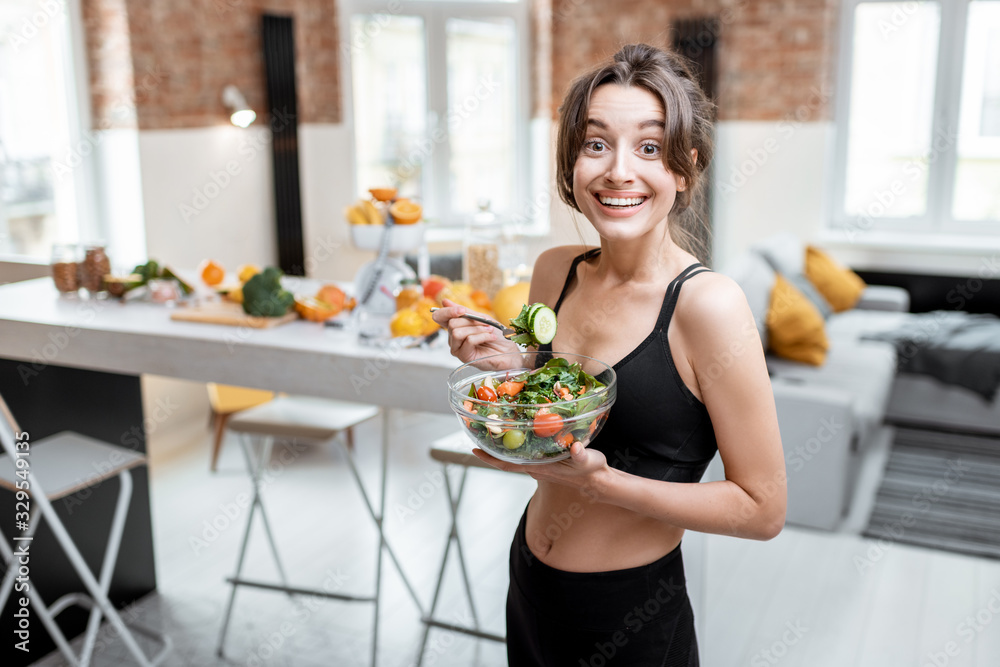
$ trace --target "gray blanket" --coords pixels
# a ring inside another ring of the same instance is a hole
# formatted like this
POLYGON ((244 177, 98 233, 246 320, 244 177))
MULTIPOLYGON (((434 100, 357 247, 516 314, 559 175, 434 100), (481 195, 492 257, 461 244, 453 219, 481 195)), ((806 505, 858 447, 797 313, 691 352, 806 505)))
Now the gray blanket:
POLYGON ((980 395, 988 402, 992 402, 1000 388, 1000 319, 993 315, 948 311, 934 311, 910 316, 905 324, 892 331, 865 334, 861 337, 893 343, 897 351, 899 372, 929 375, 944 383, 965 387, 980 395))

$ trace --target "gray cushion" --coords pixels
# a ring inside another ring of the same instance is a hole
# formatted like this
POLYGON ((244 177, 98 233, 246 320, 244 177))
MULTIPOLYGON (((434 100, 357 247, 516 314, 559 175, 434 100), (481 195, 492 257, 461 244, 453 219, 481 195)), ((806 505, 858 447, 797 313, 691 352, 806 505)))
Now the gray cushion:
POLYGON ((745 295, 752 312, 764 350, 768 345, 766 317, 770 302, 771 292, 775 282, 775 272, 761 256, 752 252, 742 254, 729 266, 722 272, 739 284, 745 295))
POLYGON ((833 310, 831 306, 805 275, 805 246, 793 233, 781 233, 772 236, 754 245, 752 249, 763 257, 777 273, 781 274, 805 296, 817 309, 825 321, 832 314, 833 310))
POLYGON ((805 268, 805 245, 799 237, 790 232, 783 232, 766 238, 753 245, 751 249, 765 257, 779 272, 786 276, 804 274, 805 268))

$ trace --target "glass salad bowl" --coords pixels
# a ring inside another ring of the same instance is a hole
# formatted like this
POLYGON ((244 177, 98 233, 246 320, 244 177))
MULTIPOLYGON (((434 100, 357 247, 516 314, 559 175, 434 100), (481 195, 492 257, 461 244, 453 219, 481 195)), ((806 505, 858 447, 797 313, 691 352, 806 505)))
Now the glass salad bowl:
POLYGON ((529 351, 487 356, 461 366, 449 375, 449 402, 466 432, 476 445, 497 459, 522 464, 548 463, 569 458, 569 446, 578 440, 586 447, 602 428, 616 397, 616 373, 610 366, 596 359, 576 354, 529 351))

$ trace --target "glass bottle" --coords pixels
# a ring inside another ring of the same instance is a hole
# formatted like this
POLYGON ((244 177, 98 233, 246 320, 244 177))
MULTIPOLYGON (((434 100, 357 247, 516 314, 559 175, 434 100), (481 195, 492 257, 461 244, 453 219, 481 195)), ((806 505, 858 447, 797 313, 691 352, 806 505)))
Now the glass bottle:
POLYGON ((80 286, 92 294, 97 294, 103 290, 104 277, 111 272, 110 262, 103 245, 95 244, 86 246, 81 272, 80 286))
POLYGON ((69 294, 75 294, 80 286, 80 248, 77 244, 69 243, 54 243, 52 247, 51 264, 52 276, 56 288, 60 293, 69 294))
POLYGON ((470 284, 473 290, 482 290, 491 300, 502 286, 503 278, 500 266, 500 249, 502 242, 502 226, 496 216, 490 209, 490 201, 480 199, 478 212, 473 215, 465 230, 463 248, 463 279, 470 284))

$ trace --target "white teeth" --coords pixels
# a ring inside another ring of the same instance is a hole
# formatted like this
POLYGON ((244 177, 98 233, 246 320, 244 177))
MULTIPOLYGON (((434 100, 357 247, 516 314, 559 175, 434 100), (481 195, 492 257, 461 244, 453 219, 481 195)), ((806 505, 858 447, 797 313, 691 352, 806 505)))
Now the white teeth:
POLYGON ((602 204, 610 206, 633 206, 641 204, 644 201, 645 197, 628 198, 619 198, 599 196, 599 200, 602 204))

